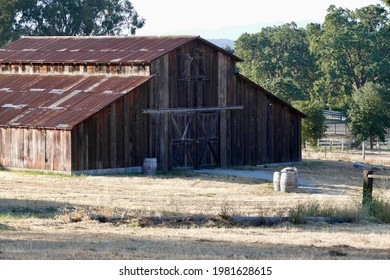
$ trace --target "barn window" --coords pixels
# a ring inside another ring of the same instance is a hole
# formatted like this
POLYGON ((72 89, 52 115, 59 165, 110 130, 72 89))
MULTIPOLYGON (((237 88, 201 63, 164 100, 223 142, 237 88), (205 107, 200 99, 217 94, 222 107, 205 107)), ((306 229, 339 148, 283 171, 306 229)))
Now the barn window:
POLYGON ((205 68, 206 57, 205 53, 197 52, 191 53, 184 53, 179 55, 179 66, 178 64, 179 71, 179 75, 180 79, 190 81, 198 80, 198 81, 202 80, 206 80, 206 73, 205 68))

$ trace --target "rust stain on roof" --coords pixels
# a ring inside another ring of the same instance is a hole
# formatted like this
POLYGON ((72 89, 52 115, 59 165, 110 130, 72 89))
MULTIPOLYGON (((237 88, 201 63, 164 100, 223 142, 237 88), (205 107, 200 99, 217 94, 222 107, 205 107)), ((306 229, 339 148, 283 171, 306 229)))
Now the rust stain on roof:
POLYGON ((119 76, 77 76, 55 75, 18 75, 0 75, 0 126, 31 127, 69 129, 91 116, 138 86, 149 80, 151 76, 133 76, 129 77, 119 76))
POLYGON ((4 62, 59 63, 143 63, 148 63, 184 44, 198 38, 197 36, 167 36, 163 37, 155 36, 129 36, 127 37, 25 37, 8 45, 0 50, 0 62, 4 62))

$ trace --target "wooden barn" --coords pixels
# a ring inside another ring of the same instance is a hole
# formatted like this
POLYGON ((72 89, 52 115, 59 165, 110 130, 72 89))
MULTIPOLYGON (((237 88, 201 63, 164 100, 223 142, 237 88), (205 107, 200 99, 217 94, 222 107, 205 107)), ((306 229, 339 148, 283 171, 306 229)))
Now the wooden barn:
POLYGON ((217 167, 301 161, 301 120, 304 115, 260 86, 237 73, 236 64, 241 59, 197 36, 174 36, 152 37, 131 36, 127 37, 25 37, 0 49, 0 167, 12 168, 50 170, 74 173, 107 173, 128 172, 138 170, 146 157, 157 158, 158 169, 217 167))

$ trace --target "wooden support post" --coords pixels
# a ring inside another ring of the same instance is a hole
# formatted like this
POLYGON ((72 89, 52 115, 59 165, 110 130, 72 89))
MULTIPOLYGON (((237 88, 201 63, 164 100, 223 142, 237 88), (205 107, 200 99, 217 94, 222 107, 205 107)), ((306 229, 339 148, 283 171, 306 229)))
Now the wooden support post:
MULTIPOLYGON (((218 106, 227 106, 228 84, 227 76, 228 70, 228 62, 224 54, 220 53, 218 55, 218 96, 218 106)), ((227 140, 226 142, 227 134, 227 116, 226 111, 220 112, 220 128, 219 126, 220 132, 220 167, 226 167, 227 163, 227 140)))
POLYGON ((362 144, 362 160, 364 163, 366 155, 365 154, 365 141, 363 141, 362 144))
POLYGON ((373 170, 364 170, 363 173, 363 198, 362 202, 363 206, 367 204, 372 202, 373 180, 373 178, 368 178, 370 177, 368 176, 373 174, 373 170))

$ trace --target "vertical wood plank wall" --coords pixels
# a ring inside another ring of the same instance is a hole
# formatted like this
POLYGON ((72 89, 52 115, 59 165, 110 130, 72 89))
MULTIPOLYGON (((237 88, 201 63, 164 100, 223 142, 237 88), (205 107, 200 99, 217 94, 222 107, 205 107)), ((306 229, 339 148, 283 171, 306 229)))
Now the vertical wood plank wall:
MULTIPOLYGON (((220 56, 218 51, 203 44, 195 40, 182 46, 174 51, 152 62, 151 67, 151 74, 155 75, 151 82, 151 90, 149 96, 148 108, 156 109, 161 108, 194 108, 222 106, 226 102, 226 96, 229 83, 228 73, 231 69, 230 65, 235 63, 226 56, 220 65, 220 56), (187 57, 199 57, 200 60, 191 64, 184 59, 187 57), (221 76, 225 82, 218 81, 221 76)), ((159 168, 163 170, 168 170, 172 168, 172 146, 171 148, 172 130, 171 121, 168 114, 156 114, 150 116, 150 124, 149 155, 157 158, 159 168)))
POLYGON ((231 146, 231 165, 253 165, 267 163, 292 162, 301 161, 301 115, 286 104, 266 92, 260 87, 237 75, 236 80, 235 102, 242 102, 245 108, 241 111, 237 111, 231 112, 233 117, 230 121, 230 128, 232 137, 229 143, 231 146))
MULTIPOLYGON (((171 104, 170 94, 172 87, 171 83, 172 79, 170 75, 169 68, 172 63, 172 57, 168 54, 156 60, 152 63, 151 68, 152 74, 156 74, 155 75, 151 82, 151 88, 149 94, 149 104, 142 109, 153 108, 157 109, 160 108, 169 108, 171 104)), ((164 170, 167 170, 170 163, 169 158, 170 160, 171 149, 169 140, 171 135, 169 122, 169 116, 166 114, 159 114, 150 116, 151 120, 150 129, 150 135, 153 135, 151 141, 144 140, 149 143, 149 152, 147 156, 157 158, 157 163, 160 168, 164 170)))
MULTIPOLYGON (((230 57, 204 44, 194 41, 184 45, 176 50, 152 63, 152 74, 157 75, 151 80, 152 88, 148 104, 150 108, 185 108, 244 105, 244 110, 220 111, 220 160, 221 166, 236 165, 253 165, 267 163, 301 161, 301 115, 295 110, 247 79, 235 74, 235 61, 230 57), (205 60, 202 66, 206 79, 183 79, 180 74, 184 72, 184 66, 180 61, 182 55, 201 53, 205 60)), ((167 170, 171 169, 171 149, 170 142, 172 135, 170 120, 166 119, 168 115, 159 114, 150 116, 150 139, 148 139, 151 156, 157 157, 159 169, 167 170)))
POLYGON ((71 167, 71 150, 70 146, 71 140, 71 132, 64 130, 35 129, 21 128, 10 128, 2 127, 0 130, 0 166, 6 167, 26 169, 54 170, 61 171, 70 171, 71 167))
MULTIPOLYGON (((230 59, 227 58, 225 54, 219 53, 218 56, 218 106, 225 107, 227 106, 228 84, 231 78, 231 75, 228 75, 229 63, 230 59)), ((220 163, 221 167, 225 167, 227 164, 227 148, 226 150, 227 144, 227 115, 226 111, 221 111, 220 114, 220 163)))
POLYGON ((107 107, 78 125, 72 131, 72 171, 103 169, 120 168, 136 166, 142 166, 144 158, 148 156, 148 142, 149 134, 147 116, 142 114, 142 109, 147 108, 147 99, 148 85, 147 83, 135 89, 107 107))

